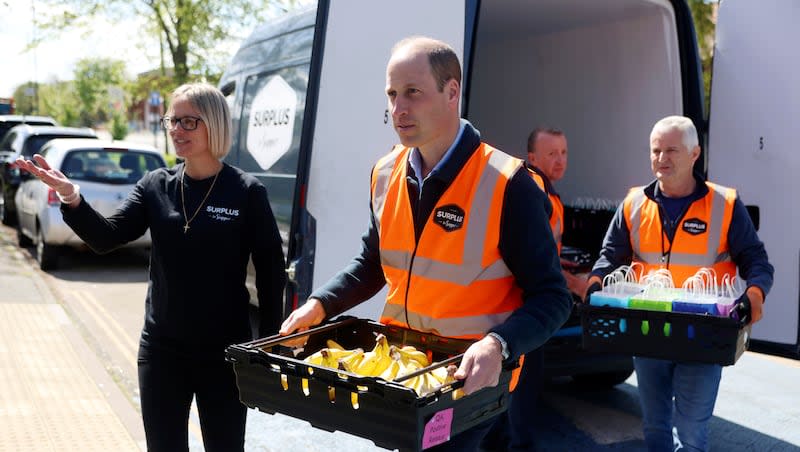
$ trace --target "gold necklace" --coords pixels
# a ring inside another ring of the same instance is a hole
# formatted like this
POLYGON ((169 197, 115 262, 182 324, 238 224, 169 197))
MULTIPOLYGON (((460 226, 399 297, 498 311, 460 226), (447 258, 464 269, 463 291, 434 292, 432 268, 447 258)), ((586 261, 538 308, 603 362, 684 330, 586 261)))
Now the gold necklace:
POLYGON ((182 209, 185 221, 185 225, 183 227, 184 233, 185 235, 190 227, 190 224, 197 215, 208 198, 214 186, 221 169, 215 174, 214 178, 210 187, 205 196, 201 202, 198 206, 191 218, 188 217, 186 211, 186 206, 184 192, 184 179, 186 170, 184 166, 184 168, 181 177, 181 191, 182 209))

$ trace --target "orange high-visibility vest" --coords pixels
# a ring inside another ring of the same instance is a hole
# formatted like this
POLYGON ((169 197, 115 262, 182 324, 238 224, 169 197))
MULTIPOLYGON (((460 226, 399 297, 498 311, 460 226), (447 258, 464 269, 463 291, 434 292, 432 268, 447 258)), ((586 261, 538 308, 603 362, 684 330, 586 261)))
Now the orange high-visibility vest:
POLYGON ((549 193, 546 189, 543 177, 535 171, 529 168, 529 172, 539 187, 548 197, 552 206, 552 211, 549 220, 550 226, 556 243, 558 254, 561 255, 564 217, 564 207, 559 196, 549 193))
POLYGON ((448 337, 471 339, 482 339, 490 329, 506 320, 522 303, 522 292, 500 254, 499 245, 501 212, 507 183, 522 166, 522 161, 482 143, 465 164, 447 190, 443 193, 426 222, 417 244, 413 217, 406 179, 409 148, 399 146, 377 163, 372 174, 372 207, 378 228, 381 263, 388 286, 387 300, 380 320, 383 324, 397 325, 448 337))
POLYGON ((728 236, 736 194, 734 189, 707 182, 708 192, 703 198, 694 201, 681 219, 671 244, 662 228, 658 204, 646 196, 643 187, 636 187, 630 190, 623 204, 624 216, 630 235, 634 262, 639 262, 644 266, 643 275, 660 268, 667 268, 672 273, 674 284, 679 287, 702 267, 713 268, 719 280, 727 273, 732 277, 736 275, 736 265, 732 261, 728 252, 728 236))

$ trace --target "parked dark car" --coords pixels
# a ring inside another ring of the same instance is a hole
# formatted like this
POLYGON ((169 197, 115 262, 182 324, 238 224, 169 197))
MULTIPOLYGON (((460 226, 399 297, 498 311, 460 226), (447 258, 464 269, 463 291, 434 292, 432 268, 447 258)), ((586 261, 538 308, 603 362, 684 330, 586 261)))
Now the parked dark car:
POLYGON ((96 132, 89 128, 81 128, 50 126, 33 126, 24 123, 10 129, 0 143, 0 190, 2 194, 0 198, 0 220, 4 224, 11 225, 16 217, 16 208, 14 201, 16 191, 20 184, 20 172, 15 162, 18 157, 30 158, 42 148, 44 144, 55 138, 97 138, 96 132))
POLYGON ((23 124, 34 125, 44 125, 57 126, 58 124, 54 118, 43 116, 13 115, 0 115, 0 141, 10 129, 17 125, 23 124))

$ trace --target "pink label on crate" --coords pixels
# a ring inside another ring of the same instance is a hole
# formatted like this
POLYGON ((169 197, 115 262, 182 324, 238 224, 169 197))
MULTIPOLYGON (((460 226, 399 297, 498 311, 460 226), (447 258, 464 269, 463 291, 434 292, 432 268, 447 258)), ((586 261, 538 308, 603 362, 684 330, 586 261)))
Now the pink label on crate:
POLYGON ((453 408, 449 408, 438 412, 428 421, 425 427, 422 440, 422 449, 427 449, 434 446, 447 442, 450 438, 453 416, 453 408))

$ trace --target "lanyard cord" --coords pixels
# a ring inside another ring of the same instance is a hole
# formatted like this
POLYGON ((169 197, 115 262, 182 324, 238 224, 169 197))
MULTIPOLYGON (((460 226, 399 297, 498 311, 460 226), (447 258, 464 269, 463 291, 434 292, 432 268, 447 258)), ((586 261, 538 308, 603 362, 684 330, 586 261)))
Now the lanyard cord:
POLYGON ((663 221, 663 218, 668 218, 666 211, 663 206, 659 205, 659 219, 662 229, 661 234, 661 262, 662 264, 666 263, 666 268, 669 269, 670 260, 671 256, 671 250, 673 246, 674 237, 673 235, 673 240, 668 240, 669 244, 669 248, 665 250, 664 240, 664 236, 667 232, 667 221, 671 222, 671 220, 663 221))
MULTIPOLYGON (((672 241, 669 242, 669 248, 665 250, 664 243, 664 237, 665 231, 661 230, 661 259, 663 264, 666 260, 666 268, 669 269, 671 255, 672 241)), ((663 224, 662 227, 663 230, 663 224)))

